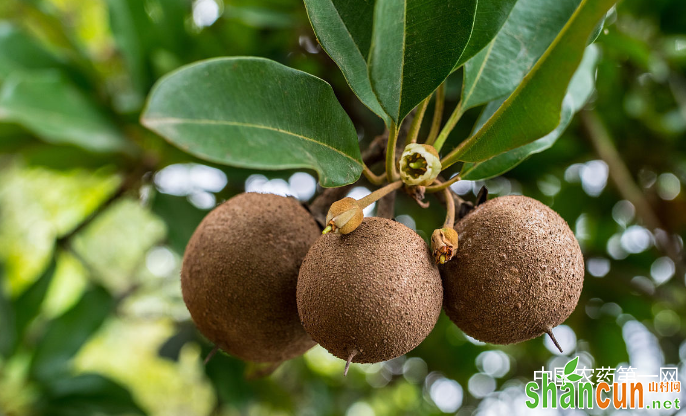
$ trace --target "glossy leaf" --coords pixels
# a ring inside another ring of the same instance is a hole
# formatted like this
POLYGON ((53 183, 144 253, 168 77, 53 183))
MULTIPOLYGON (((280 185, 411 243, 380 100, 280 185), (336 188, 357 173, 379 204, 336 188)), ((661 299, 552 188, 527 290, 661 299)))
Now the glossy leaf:
POLYGON ((500 30, 512 11, 517 0, 478 0, 473 28, 468 45, 463 52, 454 68, 454 70, 461 66, 488 45, 500 30))
POLYGON ((351 88, 364 104, 383 119, 388 126, 390 120, 388 116, 381 106, 372 89, 367 68, 367 62, 372 36, 374 5, 374 0, 304 0, 310 22, 317 38, 322 47, 339 67, 351 88))
POLYGON ((111 312, 115 302, 111 295, 103 287, 97 287, 86 292, 78 302, 69 310, 49 323, 47 331, 38 344, 31 365, 31 374, 39 380, 47 380, 57 377, 65 372, 68 368, 69 361, 101 325, 111 312))
POLYGON ((584 0, 560 34, 519 86, 477 133, 462 143, 448 156, 445 165, 449 165, 458 160, 469 162, 476 162, 488 159, 496 155, 531 142, 548 134, 560 124, 561 116, 560 109, 570 81, 582 59, 585 46, 597 23, 614 3, 614 0, 584 0))
POLYGON ((499 33, 489 44, 465 64, 462 98, 462 106, 465 110, 497 99, 509 95, 517 86, 539 58, 553 41, 577 8, 581 0, 518 0, 499 33))
POLYGON ((340 186, 355 182, 361 174, 362 166, 356 130, 337 100, 330 86, 320 79, 269 60, 258 58, 218 58, 187 66, 162 79, 153 90, 142 118, 143 124, 189 153, 209 161, 240 167, 275 170, 293 168, 311 168, 318 172, 321 185, 329 187, 340 186))
POLYGON ((111 121, 103 115, 89 98, 57 71, 46 70, 37 72, 15 73, 6 79, 0 92, 0 120, 15 122, 26 128, 45 141, 58 144, 73 144, 90 151, 101 152, 122 151, 130 148, 126 140, 111 121))
POLYGON ((137 404, 128 390, 118 383, 101 375, 87 373, 72 377, 51 380, 47 387, 42 403, 43 411, 38 413, 54 416, 89 415, 118 415, 122 414, 131 415, 145 415, 144 410, 137 404))
MULTIPOLYGON (((560 124, 550 133, 545 136, 526 145, 513 149, 482 162, 476 164, 468 163, 463 166, 461 175, 463 179, 472 180, 488 179, 502 174, 512 169, 533 154, 541 152, 551 147, 567 128, 574 114, 579 111, 588 100, 594 90, 595 82, 595 73, 599 56, 598 48, 594 45, 590 45, 586 50, 581 64, 572 78, 563 101, 560 124)), ((505 100, 501 99, 487 105, 476 124, 474 131, 478 131, 497 110, 505 100)))
POLYGON ((473 25, 477 0, 377 0, 374 15, 374 25, 369 60, 369 72, 372 86, 382 106, 397 124, 417 105, 435 90, 451 72, 468 43, 473 25))

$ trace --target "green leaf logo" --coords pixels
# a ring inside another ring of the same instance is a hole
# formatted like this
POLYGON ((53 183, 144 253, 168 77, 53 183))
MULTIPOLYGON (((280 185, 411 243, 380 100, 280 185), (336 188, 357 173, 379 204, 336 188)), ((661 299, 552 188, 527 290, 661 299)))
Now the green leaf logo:
MULTIPOLYGON (((564 374, 568 380, 573 382, 579 380, 583 377, 581 375, 573 374, 576 369, 578 365, 578 361, 579 357, 576 357, 572 360, 571 360, 565 365, 564 370, 564 374)), ((558 374, 558 377, 563 378, 559 376, 558 374)))

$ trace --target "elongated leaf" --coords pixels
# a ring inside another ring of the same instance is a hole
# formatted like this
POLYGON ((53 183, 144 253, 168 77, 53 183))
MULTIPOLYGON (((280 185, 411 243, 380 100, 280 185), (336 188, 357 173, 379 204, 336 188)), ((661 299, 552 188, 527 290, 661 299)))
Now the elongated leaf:
POLYGON ((351 88, 364 104, 383 119, 389 125, 390 119, 381 106, 372 89, 367 68, 367 59, 371 45, 374 7, 374 0, 304 0, 311 25, 318 40, 322 47, 339 67, 351 88))
POLYGON ((35 282, 24 291, 12 302, 15 318, 15 342, 20 342, 24 335, 25 330, 38 314, 54 276, 57 268, 57 264, 56 253, 54 253, 46 268, 35 282))
MULTIPOLYGON (((542 138, 523 146, 513 149, 482 162, 476 164, 468 163, 464 165, 461 175, 463 179, 474 180, 488 179, 502 174, 512 169, 533 154, 541 152, 551 147, 567 128, 574 114, 579 111, 588 100, 594 90, 595 82, 595 73, 599 55, 598 49, 595 45, 591 45, 586 48, 582 62, 573 77, 563 101, 560 124, 553 131, 542 138)), ((504 101, 503 99, 488 104, 477 121, 474 131, 478 131, 497 110, 504 101)))
POLYGON ((548 134, 560 124, 561 114, 560 109, 570 81, 583 56, 585 46, 597 23, 614 3, 614 0, 583 0, 581 4, 566 26, 531 71, 513 93, 477 133, 462 143, 447 157, 451 163, 458 160, 469 162, 478 162, 531 142, 548 134))
POLYGON ((493 41, 465 64, 462 98, 462 108, 466 109, 483 104, 508 95, 514 90, 534 64, 550 45, 572 15, 581 0, 518 0, 504 25, 493 41))
POLYGON ((468 44, 454 68, 454 70, 461 66, 488 45, 502 27, 509 16, 517 0, 478 0, 477 5, 474 23, 470 39, 468 44))
POLYGON ((40 69, 59 67, 63 64, 28 35, 6 22, 0 22, 0 78, 4 78, 12 72, 17 70, 40 69))
POLYGON ((31 365, 31 374, 39 380, 48 380, 63 374, 68 368, 69 361, 101 325, 114 306, 114 299, 103 287, 97 287, 85 293, 79 301, 69 310, 52 321, 37 347, 31 365))
POLYGON ((468 44, 473 25, 476 8, 476 0, 377 0, 375 8, 373 33, 369 61, 369 70, 372 86, 382 106, 397 124, 418 104, 436 89, 450 73, 468 44))
POLYGON ((356 131, 352 123, 336 99, 330 86, 320 79, 269 60, 258 58, 219 58, 187 66, 162 79, 153 90, 142 118, 142 123, 185 151, 207 160, 234 166, 262 169, 312 168, 318 172, 320 184, 329 187, 340 186, 355 182, 361 174, 362 166, 356 131))
POLYGON ((61 144, 73 144, 90 151, 99 152, 126 151, 130 148, 126 140, 117 129, 82 92, 57 71, 45 70, 36 72, 16 73, 7 78, 0 92, 0 120, 15 122, 22 125, 47 142, 61 144))

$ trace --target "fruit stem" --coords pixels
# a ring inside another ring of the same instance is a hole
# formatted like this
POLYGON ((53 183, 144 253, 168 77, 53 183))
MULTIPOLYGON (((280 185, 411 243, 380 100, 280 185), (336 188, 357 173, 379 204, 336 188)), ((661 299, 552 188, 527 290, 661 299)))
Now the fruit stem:
POLYGON ((551 328, 547 328, 546 331, 547 334, 551 339, 554 344, 558 349, 561 352, 559 353, 563 353, 563 351, 560 345, 556 339, 553 333, 551 328))
POLYGON ((403 182, 397 179, 396 181, 385 186, 379 189, 364 197, 357 201, 361 209, 363 209, 380 199, 392 192, 402 187, 403 182))
POLYGON ((362 172, 366 179, 372 184, 377 186, 381 185, 385 182, 386 178, 383 174, 381 175, 377 175, 372 172, 366 164, 363 165, 363 170, 362 172))
MULTIPOLYGON (((464 112, 462 108, 462 101, 460 101, 441 131, 436 141, 433 145, 435 149, 439 152, 453 129, 463 114, 464 112)), ((444 160, 448 158, 448 157, 455 152, 453 150, 444 160)), ((445 169, 450 164, 443 164, 445 169)))
POLYGON ((354 357, 357 353, 357 350, 353 350, 350 354, 346 362, 345 368, 344 371, 344 376, 347 376, 348 371, 351 363, 354 357))
POLYGON ((391 122, 389 130, 389 137, 386 149, 386 173, 388 182, 393 182, 399 180, 399 174, 396 167, 395 155, 396 153, 396 145, 398 137, 399 131, 398 127, 395 122, 391 122))
POLYGON ((435 98, 435 105, 431 129, 429 135, 427 139, 426 144, 432 145, 436 139, 437 135, 438 135, 443 115, 445 98, 445 82, 440 85, 436 91, 435 98))
POLYGON ((461 179, 460 174, 454 176, 449 180, 442 183, 437 180, 433 182, 438 184, 436 185, 432 185, 425 188, 425 193, 434 193, 442 191, 448 188, 453 184, 457 182, 461 179))
POLYGON ((220 346, 216 345, 214 347, 206 357, 204 360, 204 365, 207 365, 210 360, 212 359, 219 349, 219 347, 220 346))
POLYGON ((428 96, 423 102, 418 105, 416 112, 405 141, 405 146, 412 143, 416 143, 419 131, 427 108, 430 100, 432 96, 428 96))
POLYGON ((446 217, 443 228, 453 228, 454 224, 455 216, 455 202, 452 196, 451 191, 448 187, 443 190, 445 196, 447 212, 446 217))

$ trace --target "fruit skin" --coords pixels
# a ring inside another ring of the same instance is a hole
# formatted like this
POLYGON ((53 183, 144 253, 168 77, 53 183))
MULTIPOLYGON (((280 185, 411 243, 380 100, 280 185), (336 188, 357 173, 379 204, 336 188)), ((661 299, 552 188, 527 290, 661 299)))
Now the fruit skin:
POLYGON ((223 350, 241 359, 258 362, 276 362, 296 357, 315 345, 299 323, 295 296, 299 267, 308 250, 320 234, 320 229, 309 213, 294 199, 270 194, 244 193, 232 198, 209 213, 195 231, 186 248, 181 274, 181 283, 184 300, 200 332, 223 350))
POLYGON ((507 196, 496 198, 478 206, 455 226, 461 243, 454 259, 440 268, 444 284, 444 309, 452 321, 465 333, 480 341, 497 344, 508 344, 524 341, 541 335, 548 329, 561 324, 575 309, 582 289, 584 273, 584 261, 579 245, 567 223, 553 210, 536 200, 522 196, 507 196))
POLYGON ((353 362, 370 363, 388 360, 404 354, 416 347, 430 333, 440 314, 443 292, 439 273, 426 244, 419 235, 402 224, 382 218, 366 218, 355 231, 347 235, 333 234, 324 235, 312 246, 301 266, 297 289, 298 310, 305 329, 314 339, 335 356, 346 360, 354 352, 353 362))

